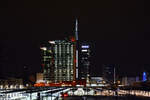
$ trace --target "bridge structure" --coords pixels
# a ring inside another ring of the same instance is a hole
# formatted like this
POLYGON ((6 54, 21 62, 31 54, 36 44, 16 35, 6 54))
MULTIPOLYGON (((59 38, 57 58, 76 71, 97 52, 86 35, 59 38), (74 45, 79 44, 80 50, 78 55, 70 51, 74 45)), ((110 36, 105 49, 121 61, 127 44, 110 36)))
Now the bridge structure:
POLYGON ((64 88, 58 87, 29 87, 31 88, 21 89, 1 89, 0 92, 0 100, 54 100, 60 96, 62 92, 63 93, 64 93, 70 90, 70 88, 68 88, 62 87, 64 88))
POLYGON ((68 96, 138 96, 150 98, 150 90, 146 90, 141 88, 130 88, 122 87, 115 89, 110 88, 106 87, 29 87, 31 88, 21 89, 1 89, 0 92, 0 100, 59 100, 59 98, 62 98, 68 96))

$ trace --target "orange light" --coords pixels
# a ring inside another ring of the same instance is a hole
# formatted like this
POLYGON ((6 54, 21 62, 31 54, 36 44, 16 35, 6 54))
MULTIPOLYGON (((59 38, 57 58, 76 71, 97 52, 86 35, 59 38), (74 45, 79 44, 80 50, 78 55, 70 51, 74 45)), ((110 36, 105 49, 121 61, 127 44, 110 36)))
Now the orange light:
POLYGON ((69 39, 73 42, 75 42, 76 41, 74 37, 72 37, 69 39))
POLYGON ((69 94, 64 94, 64 97, 67 97, 68 95, 69 94))
POLYGON ((67 97, 68 95, 69 94, 65 93, 61 95, 64 97, 67 97))

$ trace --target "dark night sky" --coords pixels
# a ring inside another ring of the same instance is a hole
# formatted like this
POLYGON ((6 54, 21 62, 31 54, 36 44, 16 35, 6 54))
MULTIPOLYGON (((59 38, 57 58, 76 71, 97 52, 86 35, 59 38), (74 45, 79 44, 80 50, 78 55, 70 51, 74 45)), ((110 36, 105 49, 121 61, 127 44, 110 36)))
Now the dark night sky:
POLYGON ((150 49, 149 45, 150 21, 150 14, 148 10, 148 5, 145 1, 129 0, 122 1, 110 0, 106 0, 98 2, 87 2, 89 1, 81 2, 66 2, 62 0, 60 2, 36 1, 38 0, 32 1, 22 0, 14 1, 16 0, 11 0, 7 2, 1 3, 0 14, 0 63, 2 70, 0 71, 8 75, 15 72, 18 75, 22 73, 22 67, 27 66, 31 69, 33 73, 40 71, 40 53, 39 49, 41 41, 48 40, 63 39, 64 37, 73 33, 74 23, 75 18, 78 18, 79 22, 79 39, 83 40, 87 40, 92 41, 94 45, 93 49, 94 55, 94 62, 92 70, 96 75, 100 75, 101 71, 101 64, 113 63, 120 64, 120 72, 129 74, 133 75, 138 73, 144 70, 143 66, 150 63, 150 49))

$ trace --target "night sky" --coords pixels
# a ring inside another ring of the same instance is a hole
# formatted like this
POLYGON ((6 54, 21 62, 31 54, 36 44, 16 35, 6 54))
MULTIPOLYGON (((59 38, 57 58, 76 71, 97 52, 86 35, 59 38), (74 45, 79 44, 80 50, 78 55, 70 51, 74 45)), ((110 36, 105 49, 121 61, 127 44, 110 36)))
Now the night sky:
POLYGON ((68 3, 63 0, 57 2, 53 2, 42 0, 36 1, 19 0, 17 1, 13 0, 8 1, 1 3, 0 14, 0 62, 1 72, 2 76, 16 75, 18 76, 22 74, 23 66, 27 66, 30 70, 30 73, 40 72, 40 42, 45 41, 59 39, 63 39, 67 36, 73 35, 75 19, 78 18, 79 22, 79 40, 87 40, 93 42, 93 62, 92 69, 93 75, 101 75, 101 64, 120 64, 119 70, 123 75, 127 74, 132 75, 136 75, 140 73, 145 70, 144 64, 147 64, 146 68, 150 69, 148 64, 150 64, 150 41, 149 37, 150 29, 150 14, 148 10, 149 5, 145 1, 129 0, 120 1, 118 0, 99 0, 99 2, 87 2, 89 1, 79 2, 70 0, 68 3))

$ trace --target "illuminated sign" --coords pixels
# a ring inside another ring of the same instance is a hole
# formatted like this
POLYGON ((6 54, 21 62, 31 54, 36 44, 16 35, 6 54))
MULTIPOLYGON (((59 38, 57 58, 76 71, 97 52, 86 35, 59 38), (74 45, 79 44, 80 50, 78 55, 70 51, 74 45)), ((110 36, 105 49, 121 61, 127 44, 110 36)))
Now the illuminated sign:
POLYGON ((83 50, 81 51, 83 52, 87 52, 87 49, 83 50))
POLYGON ((84 46, 80 46, 83 48, 89 48, 89 45, 82 45, 84 46))
POLYGON ((147 79, 147 77, 146 72, 143 72, 143 81, 146 81, 147 79))

